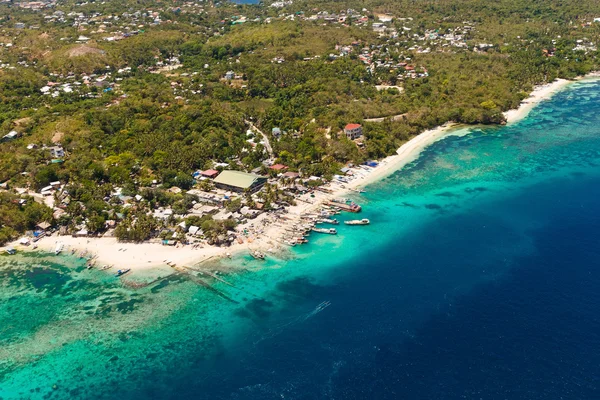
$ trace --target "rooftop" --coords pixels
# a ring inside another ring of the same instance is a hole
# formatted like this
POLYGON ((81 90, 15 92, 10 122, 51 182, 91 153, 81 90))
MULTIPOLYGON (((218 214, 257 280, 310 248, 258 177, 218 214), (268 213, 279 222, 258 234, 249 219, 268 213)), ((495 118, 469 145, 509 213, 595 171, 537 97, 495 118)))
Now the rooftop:
POLYGON ((236 187, 245 189, 246 188, 250 188, 254 184, 256 180, 262 178, 261 176, 253 174, 242 172, 241 171, 225 170, 215 178, 214 182, 218 184, 222 184, 236 187))
POLYGON ((347 124, 345 127, 346 130, 351 130, 356 129, 361 127, 361 125, 359 124, 347 124))

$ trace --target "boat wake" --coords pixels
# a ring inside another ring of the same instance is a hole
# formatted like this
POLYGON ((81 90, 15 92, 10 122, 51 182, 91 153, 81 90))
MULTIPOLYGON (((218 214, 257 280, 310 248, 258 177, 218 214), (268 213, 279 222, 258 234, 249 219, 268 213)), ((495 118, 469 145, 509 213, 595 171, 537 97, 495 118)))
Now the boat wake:
POLYGON ((319 304, 312 310, 295 318, 291 321, 277 326, 272 328, 265 334, 261 336, 258 340, 253 343, 255 345, 265 340, 270 339, 279 335, 285 330, 294 326, 302 323, 313 317, 321 312, 331 305, 331 301, 324 301, 319 304))

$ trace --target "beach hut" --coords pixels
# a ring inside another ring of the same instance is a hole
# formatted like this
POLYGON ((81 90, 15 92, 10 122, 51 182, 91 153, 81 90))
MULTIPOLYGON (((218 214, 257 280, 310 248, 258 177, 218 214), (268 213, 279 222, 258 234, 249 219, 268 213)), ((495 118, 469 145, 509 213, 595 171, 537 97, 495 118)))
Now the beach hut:
POLYGON ((47 230, 50 226, 50 223, 46 222, 41 222, 36 225, 36 228, 38 228, 38 230, 43 232, 47 230))
POLYGON ((287 178, 296 179, 301 175, 297 172, 292 172, 288 171, 283 174, 283 177, 287 178))

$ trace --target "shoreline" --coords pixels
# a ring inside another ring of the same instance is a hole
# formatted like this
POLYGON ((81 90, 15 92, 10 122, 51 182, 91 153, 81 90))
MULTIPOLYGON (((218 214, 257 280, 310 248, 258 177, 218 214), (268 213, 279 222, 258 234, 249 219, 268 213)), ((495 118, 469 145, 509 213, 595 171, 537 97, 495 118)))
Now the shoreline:
POLYGON ((523 100, 518 108, 509 110, 503 113, 507 121, 507 125, 510 125, 519 121, 527 117, 532 110, 540 103, 551 98, 554 94, 575 83, 590 79, 600 79, 600 71, 596 71, 582 76, 578 77, 573 80, 569 80, 560 78, 550 83, 535 86, 533 90, 526 99, 523 100))
MULTIPOLYGON (((197 265, 210 260, 216 260, 257 250, 269 254, 285 254, 290 250, 279 238, 285 235, 286 230, 300 223, 303 215, 313 212, 327 201, 343 196, 387 177, 417 159, 423 150, 437 141, 453 135, 460 135, 460 128, 467 126, 448 122, 441 126, 422 132, 405 143, 394 154, 379 161, 376 167, 363 168, 355 167, 351 169, 353 179, 347 183, 333 181, 323 186, 331 192, 314 191, 312 198, 310 193, 297 197, 297 205, 291 206, 283 218, 266 213, 237 227, 236 230, 241 238, 241 230, 248 229, 251 233, 244 238, 242 244, 236 241, 228 247, 182 245, 174 246, 165 246, 158 242, 130 243, 119 242, 113 237, 100 237, 47 236, 38 242, 38 250, 52 253, 58 241, 63 243, 65 255, 73 251, 79 254, 86 253, 96 256, 96 267, 104 265, 113 265, 106 272, 112 273, 121 268, 131 268, 132 272, 167 267, 167 261, 180 267, 197 265)), ((600 78, 600 73, 592 73, 574 80, 559 79, 551 83, 535 87, 531 94, 517 108, 504 113, 508 125, 518 122, 527 116, 535 106, 571 84, 590 78, 600 78)), ((8 245, 20 251, 35 251, 31 247, 23 246, 16 240, 8 245)))

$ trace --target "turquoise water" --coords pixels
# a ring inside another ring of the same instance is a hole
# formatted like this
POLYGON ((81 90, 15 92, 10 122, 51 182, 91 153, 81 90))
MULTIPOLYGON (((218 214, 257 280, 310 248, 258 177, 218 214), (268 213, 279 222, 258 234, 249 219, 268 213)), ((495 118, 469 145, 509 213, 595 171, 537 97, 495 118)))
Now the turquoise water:
POLYGON ((99 399, 122 398, 214 399, 511 398, 598 398, 600 323, 597 317, 600 252, 596 251, 600 229, 600 101, 598 81, 576 83, 537 107, 525 120, 507 127, 463 129, 429 147, 415 162, 368 188, 368 192, 356 198, 371 226, 340 226, 338 236, 313 236, 309 245, 295 248, 289 259, 272 259, 262 263, 244 256, 227 262, 237 271, 223 277, 235 287, 200 276, 219 292, 211 291, 186 276, 174 275, 141 288, 129 288, 118 279, 98 271, 87 271, 79 259, 29 254, 0 258, 0 399, 99 399), (332 304, 324 309, 317 306, 325 300, 332 304))

